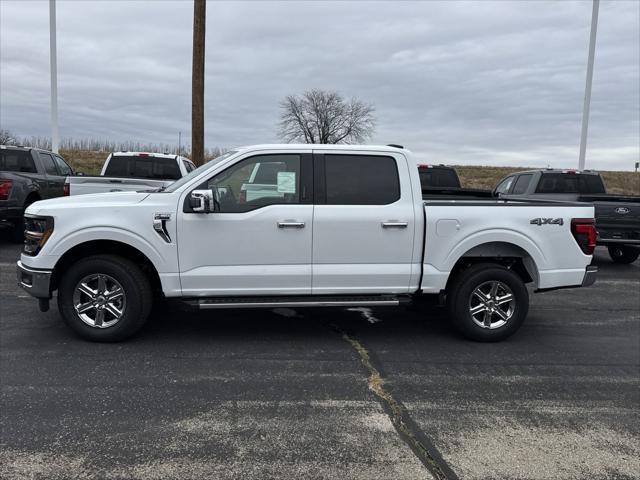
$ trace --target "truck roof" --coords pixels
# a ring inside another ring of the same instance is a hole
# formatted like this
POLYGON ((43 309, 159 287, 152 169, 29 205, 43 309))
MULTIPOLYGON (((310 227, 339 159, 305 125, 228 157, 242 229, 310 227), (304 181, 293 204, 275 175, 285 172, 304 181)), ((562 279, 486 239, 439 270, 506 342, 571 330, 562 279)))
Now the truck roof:
POLYGON ((262 149, 267 150, 271 149, 286 150, 315 149, 345 151, 357 151, 388 152, 400 153, 411 152, 405 148, 401 148, 385 145, 358 145, 336 144, 259 144, 255 145, 240 146, 230 149, 233 150, 243 151, 248 150, 258 150, 262 149))
POLYGON ((32 150, 45 152, 50 153, 54 153, 49 150, 41 148, 25 146, 21 145, 0 145, 0 149, 11 149, 25 151, 30 151, 32 150))
POLYGON ((526 173, 535 173, 539 172, 546 173, 559 173, 582 174, 586 174, 599 175, 599 172, 592 170, 565 169, 545 168, 538 169, 534 169, 523 171, 515 172, 519 174, 526 173))
POLYGON ((176 154, 162 153, 147 152, 125 151, 119 151, 115 152, 112 152, 112 156, 131 156, 152 157, 174 159, 178 157, 187 159, 185 157, 181 157, 176 154))

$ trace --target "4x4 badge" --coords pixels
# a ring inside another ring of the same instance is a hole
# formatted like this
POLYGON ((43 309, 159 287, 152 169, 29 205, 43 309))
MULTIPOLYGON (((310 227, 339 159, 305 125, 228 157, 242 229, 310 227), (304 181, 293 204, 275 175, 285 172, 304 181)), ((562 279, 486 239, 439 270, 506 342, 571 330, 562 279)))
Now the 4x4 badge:
POLYGON ((530 220, 530 224, 534 224, 539 226, 546 225, 563 225, 564 223, 563 218, 536 218, 530 220))

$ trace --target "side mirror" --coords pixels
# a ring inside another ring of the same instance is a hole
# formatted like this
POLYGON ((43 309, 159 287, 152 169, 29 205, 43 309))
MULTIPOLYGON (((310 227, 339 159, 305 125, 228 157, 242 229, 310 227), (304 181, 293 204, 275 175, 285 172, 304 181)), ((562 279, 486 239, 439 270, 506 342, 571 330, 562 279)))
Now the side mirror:
POLYGON ((190 205, 194 212, 199 213, 212 213, 216 211, 216 204, 212 190, 195 190, 191 192, 189 201, 190 205))
POLYGON ((73 175, 78 176, 84 176, 85 174, 83 172, 77 171, 73 173, 75 174, 73 175))

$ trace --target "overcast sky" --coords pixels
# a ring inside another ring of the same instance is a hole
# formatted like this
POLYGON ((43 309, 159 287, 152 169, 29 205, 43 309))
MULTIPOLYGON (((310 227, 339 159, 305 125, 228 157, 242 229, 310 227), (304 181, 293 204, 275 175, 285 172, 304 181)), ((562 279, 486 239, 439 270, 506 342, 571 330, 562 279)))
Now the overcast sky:
MULTIPOLYGON (((421 161, 436 163, 573 167, 577 166, 591 11, 591 1, 515 1, 311 2, 207 2, 205 125, 207 147, 277 142, 278 103, 285 95, 313 88, 336 90, 349 97, 355 96, 376 106, 377 127, 371 143, 400 143, 411 149, 421 161)), ((177 144, 178 131, 190 139, 192 1, 57 1, 60 134, 64 137, 91 137, 177 144)), ((640 156, 640 2, 636 0, 601 1, 586 167, 605 169, 631 169, 640 156)), ((0 126, 22 136, 50 135, 48 1, 0 0, 0 126)))

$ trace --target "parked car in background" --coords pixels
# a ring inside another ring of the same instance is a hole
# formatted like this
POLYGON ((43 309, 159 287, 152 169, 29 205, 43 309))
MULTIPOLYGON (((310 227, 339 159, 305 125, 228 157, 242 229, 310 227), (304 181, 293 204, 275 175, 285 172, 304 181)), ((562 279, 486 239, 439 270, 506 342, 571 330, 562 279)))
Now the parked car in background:
POLYGON ((74 195, 123 191, 136 191, 158 189, 164 188, 196 168, 194 164, 187 158, 178 155, 142 152, 115 152, 110 154, 105 161, 99 176, 82 175, 69 177, 66 182, 68 195, 74 195))
POLYGON ((65 178, 73 175, 73 170, 60 155, 45 150, 25 147, 0 145, 0 226, 10 228, 12 238, 16 241, 22 241, 24 231, 23 214, 25 209, 35 201, 64 195, 65 178))
POLYGON ((596 228, 598 233, 597 244, 607 247, 612 260, 617 263, 633 263, 640 254, 640 196, 607 194, 603 179, 598 172, 587 170, 583 171, 575 170, 541 169, 513 173, 499 182, 494 193, 502 198, 566 200, 593 203, 595 207, 596 228))
POLYGON ((598 268, 590 265, 596 237, 592 205, 574 202, 524 200, 422 200, 417 166, 410 151, 395 147, 342 145, 260 145, 238 149, 196 169, 161 192, 129 192, 50 200, 32 205, 25 214, 30 232, 17 267, 18 283, 46 309, 55 290, 62 318, 82 337, 97 341, 116 341, 129 337, 143 325, 155 300, 166 296, 196 309, 401 305, 428 296, 446 300, 454 325, 467 337, 481 341, 500 341, 518 330, 528 313, 529 294, 525 284, 531 283, 536 291, 592 285, 598 268), (245 187, 254 183, 262 170, 269 173, 268 183, 249 194, 245 187), (539 217, 563 220, 539 227, 530 220, 539 217), (269 186, 274 173, 276 192, 269 186))

